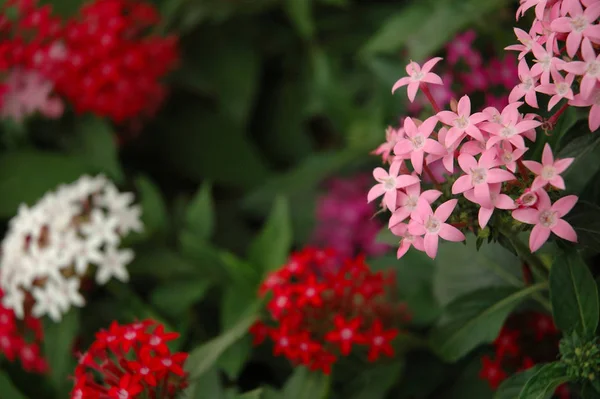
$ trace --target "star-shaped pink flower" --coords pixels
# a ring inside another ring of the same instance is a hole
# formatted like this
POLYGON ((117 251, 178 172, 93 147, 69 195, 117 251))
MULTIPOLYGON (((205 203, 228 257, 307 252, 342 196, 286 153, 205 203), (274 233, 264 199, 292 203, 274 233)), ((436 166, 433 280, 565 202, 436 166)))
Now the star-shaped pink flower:
POLYGON ((521 82, 512 89, 509 96, 509 102, 512 103, 516 102, 525 96, 525 102, 529 105, 535 108, 538 108, 536 93, 537 78, 532 74, 525 59, 523 59, 519 62, 518 69, 518 75, 521 82))
POLYGON ((535 225, 532 230, 529 241, 530 250, 533 252, 537 251, 548 239, 551 232, 564 239, 573 242, 577 242, 577 234, 571 225, 562 219, 575 205, 578 200, 577 196, 571 195, 561 198, 552 205, 548 194, 543 190, 537 191, 538 199, 535 209, 534 207, 517 209, 512 212, 512 217, 517 220, 523 223, 535 225))
POLYGON ((446 150, 444 154, 429 154, 426 158, 426 162, 428 165, 437 160, 442 159, 442 163, 444 167, 450 174, 454 174, 454 168, 455 152, 460 144, 460 141, 455 141, 452 145, 448 146, 444 145, 446 136, 449 130, 445 127, 442 127, 438 132, 438 139, 440 143, 444 146, 446 150))
POLYGON ((521 158, 523 154, 527 151, 527 148, 523 149, 514 149, 508 142, 503 142, 501 146, 496 147, 498 151, 498 160, 510 171, 514 173, 516 170, 516 161, 521 158))
MULTIPOLYGON (((491 207, 486 207, 480 206, 478 214, 478 221, 482 229, 485 228, 491 217, 495 208, 507 210, 515 209, 516 206, 513 200, 507 195, 501 193, 501 182, 496 184, 490 184, 490 201, 491 207)), ((474 190, 469 190, 464 193, 465 198, 472 202, 477 203, 478 202, 474 194, 474 190)))
POLYGON ((520 60, 526 55, 530 53, 532 49, 532 42, 538 42, 539 36, 534 34, 529 34, 523 30, 518 28, 514 28, 514 32, 521 44, 511 45, 505 48, 505 50, 520 51, 518 58, 520 60))
POLYGON ((575 61, 563 64, 562 69, 570 73, 583 76, 580 86, 581 94, 586 98, 590 96, 597 82, 600 81, 600 54, 597 55, 590 41, 586 37, 581 44, 582 57, 584 61, 575 61))
POLYGON ((474 188, 474 195, 475 201, 483 207, 492 208, 489 184, 500 183, 516 179, 513 174, 505 170, 497 168, 496 155, 496 150, 488 150, 483 153, 478 162, 473 156, 466 154, 459 155, 458 162, 461 168, 466 174, 458 178, 452 186, 452 194, 458 194, 463 193, 474 188))
POLYGON ((582 94, 575 95, 573 100, 570 101, 569 104, 574 106, 581 107, 586 107, 590 106, 590 110, 588 119, 589 127, 592 132, 600 128, 600 85, 597 84, 591 94, 588 98, 584 98, 582 94))
POLYGON ((566 40, 566 47, 568 56, 573 58, 579 49, 583 38, 585 37, 591 40, 600 38, 600 25, 595 24, 600 16, 600 3, 598 2, 589 6, 584 10, 579 1, 573 1, 567 4, 569 8, 567 11, 569 16, 561 17, 554 19, 551 23, 551 29, 555 32, 568 33, 566 40))
POLYGON ((410 234, 418 236, 424 235, 424 246, 426 254, 433 259, 437 254, 439 241, 439 237, 449 241, 457 242, 466 240, 464 234, 455 227, 447 223, 445 223, 455 208, 458 201, 456 198, 442 203, 434 212, 427 201, 421 201, 416 217, 413 219, 413 223, 409 224, 408 229, 410 234))
POLYGON ((536 63, 531 68, 531 73, 536 77, 540 76, 540 80, 542 84, 547 84, 550 80, 551 72, 559 70, 566 62, 554 55, 552 44, 554 41, 555 35, 551 34, 546 42, 545 47, 536 42, 532 42, 532 51, 536 59, 535 58, 536 63))
POLYGON ((446 150, 439 142, 429 138, 438 121, 437 116, 432 116, 424 121, 417 127, 413 120, 407 116, 404 122, 405 138, 400 139, 394 148, 394 153, 401 157, 410 157, 414 170, 420 175, 422 172, 425 153, 434 154, 444 154, 446 150))
POLYGON ((368 202, 370 202, 382 195, 384 196, 383 200, 386 207, 394 212, 396 205, 397 190, 419 182, 419 178, 411 175, 399 175, 401 164, 401 162, 392 162, 389 173, 380 167, 376 168, 373 172, 373 175, 378 184, 372 187, 368 193, 368 202))
POLYGON ((468 135, 479 141, 483 141, 483 137, 477 125, 479 123, 486 120, 486 116, 482 113, 478 112, 471 114, 471 102, 468 96, 465 95, 459 100, 456 113, 451 111, 442 111, 437 114, 437 116, 441 122, 451 127, 445 138, 445 145, 448 147, 468 135))
POLYGON ((546 142, 542 156, 542 163, 534 161, 523 161, 523 164, 536 175, 531 187, 533 191, 537 191, 539 189, 544 187, 548 184, 564 191, 565 185, 563 178, 559 175, 566 170, 574 160, 574 158, 554 159, 550 145, 546 142))
POLYGON ((418 63, 412 61, 406 66, 406 71, 409 76, 399 79, 394 85, 392 89, 392 94, 399 88, 406 85, 408 97, 411 102, 413 102, 419 87, 422 82, 440 85, 444 85, 441 77, 429 71, 443 58, 439 57, 435 57, 425 63, 422 68, 418 63))
POLYGON ((391 153, 398 140, 404 136, 404 129, 400 128, 396 129, 390 126, 386 130, 386 142, 382 144, 376 149, 371 154, 377 155, 381 155, 383 162, 386 163, 390 158, 391 153))
POLYGON ((404 256, 411 246, 420 251, 424 251, 424 243, 423 237, 418 235, 414 235, 410 233, 408 225, 404 223, 400 223, 390 228, 391 232, 395 235, 401 237, 401 239, 399 242, 399 247, 397 251, 397 258, 399 259, 404 256))
POLYGON ((397 207, 390 218, 389 223, 390 228, 404 221, 408 217, 414 215, 417 210, 417 206, 421 198, 431 204, 441 196, 442 192, 435 190, 427 190, 421 193, 421 186, 418 182, 418 184, 411 185, 405 188, 404 192, 398 191, 397 201, 396 203, 397 207))
POLYGON ((512 103, 505 107, 501 114, 501 123, 486 123, 482 124, 482 128, 489 132, 492 136, 488 140, 486 146, 488 149, 500 142, 507 141, 516 147, 520 149, 526 148, 522 134, 541 125, 541 122, 534 120, 528 120, 521 118, 517 108, 523 103, 512 103))
POLYGON ((518 20, 529 8, 535 7, 535 15, 538 20, 542 20, 544 15, 544 11, 548 0, 521 0, 520 5, 517 11, 516 16, 518 20))
POLYGON ((565 78, 557 72, 552 73, 553 83, 540 85, 534 89, 537 91, 552 96, 548 104, 548 110, 551 110, 561 99, 565 98, 569 100, 573 100, 574 94, 572 88, 573 80, 574 82, 575 75, 569 73, 565 78))

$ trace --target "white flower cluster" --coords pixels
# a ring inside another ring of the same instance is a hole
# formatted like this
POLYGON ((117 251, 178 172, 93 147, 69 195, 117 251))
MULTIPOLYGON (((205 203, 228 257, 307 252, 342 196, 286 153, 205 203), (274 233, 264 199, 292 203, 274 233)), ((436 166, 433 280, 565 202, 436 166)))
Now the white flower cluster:
POLYGON ((56 322, 73 306, 82 307, 85 302, 80 292, 81 279, 88 271, 88 266, 92 264, 97 266, 95 277, 97 284, 104 284, 113 277, 125 282, 130 277, 125 266, 135 257, 132 249, 118 249, 122 237, 131 231, 142 232, 143 226, 140 217, 142 208, 132 204, 134 197, 132 193, 120 193, 111 181, 102 176, 83 176, 74 183, 60 186, 55 192, 46 193, 38 203, 31 207, 21 205, 17 215, 10 222, 8 231, 2 244, 0 259, 0 286, 4 292, 3 305, 14 310, 17 317, 23 318, 26 308, 33 305, 31 312, 36 318, 47 314, 56 322))

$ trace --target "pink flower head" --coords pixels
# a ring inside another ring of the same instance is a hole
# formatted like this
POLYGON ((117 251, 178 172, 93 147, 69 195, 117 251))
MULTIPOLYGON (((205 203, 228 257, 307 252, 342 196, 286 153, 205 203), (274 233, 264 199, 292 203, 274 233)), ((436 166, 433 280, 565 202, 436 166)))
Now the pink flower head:
POLYGON ((390 227, 398 224, 404 221, 407 217, 416 215, 418 203, 421 199, 427 201, 430 205, 442 195, 442 192, 435 190, 427 190, 421 193, 421 188, 419 183, 409 186, 404 189, 404 192, 398 190, 397 203, 397 208, 393 213, 389 221, 389 225, 390 227))
POLYGON ((451 126, 445 138, 445 145, 448 147, 456 142, 462 140, 467 134, 477 140, 482 141, 484 140, 481 132, 477 126, 478 123, 486 120, 486 117, 483 113, 479 112, 471 114, 471 102, 468 96, 465 95, 459 100, 457 108, 457 113, 450 111, 440 111, 437 115, 440 120, 447 125, 451 126))
POLYGON ((586 98, 590 96, 597 82, 600 81, 600 54, 596 54, 590 41, 586 37, 583 41, 581 45, 582 56, 584 61, 575 61, 566 63, 561 67, 568 72, 582 76, 580 87, 581 94, 586 98))
POLYGON ((544 47, 540 44, 536 42, 532 42, 532 50, 535 57, 536 64, 531 69, 532 75, 536 77, 540 76, 540 80, 543 85, 549 83, 552 70, 553 71, 557 71, 566 63, 561 59, 554 56, 553 45, 552 45, 555 35, 551 34, 549 39, 544 47))
POLYGON ((568 11, 569 16, 562 17, 554 19, 551 23, 551 29, 556 32, 567 33, 566 44, 567 54, 572 58, 576 55, 584 37, 590 40, 598 40, 600 37, 600 25, 595 24, 600 16, 600 2, 591 5, 584 10, 579 1, 572 1, 568 3, 568 11))
POLYGON ((404 256, 411 246, 415 247, 418 251, 424 251, 424 242, 422 235, 414 235, 409 232, 408 224, 402 223, 394 226, 390 228, 392 233, 397 236, 402 237, 399 243, 399 247, 397 251, 397 258, 399 259, 404 256))
POLYGON ((548 0, 521 0, 520 5, 517 11, 516 18, 519 19, 529 8, 535 7, 535 15, 538 20, 542 20, 544 17, 544 13, 546 5, 548 0))
POLYGON ((392 162, 389 173, 380 167, 376 168, 373 173, 375 180, 379 182, 379 183, 372 187, 368 193, 368 202, 370 202, 382 195, 384 196, 383 200, 388 209, 394 212, 396 204, 397 189, 403 188, 412 184, 418 183, 419 181, 418 177, 409 175, 399 175, 401 164, 401 162, 392 162))
POLYGON ((523 149, 513 149, 511 145, 504 141, 501 146, 496 147, 498 151, 498 160, 510 171, 514 173, 516 170, 516 161, 521 158, 523 154, 527 151, 527 148, 523 149))
POLYGON ((446 150, 439 142, 429 138, 438 121, 437 116, 432 116, 424 121, 417 127, 413 120, 407 117, 404 122, 405 138, 400 139, 394 148, 394 153, 399 156, 404 157, 410 157, 413 168, 418 174, 422 173, 424 157, 424 153, 435 154, 444 154, 446 150))
POLYGON ((552 76, 553 78, 553 83, 549 84, 543 84, 535 88, 536 91, 552 96, 548 104, 548 110, 551 110, 561 99, 565 98, 569 100, 573 100, 574 94, 572 88, 571 89, 575 76, 575 75, 569 73, 565 79, 559 72, 553 72, 552 76))
POLYGON ((523 59, 519 62, 518 69, 518 75, 521 83, 515 86, 510 93, 509 98, 509 102, 512 103, 516 102, 525 96, 525 102, 529 105, 535 108, 538 108, 536 93, 536 87, 537 79, 531 72, 525 59, 523 59))
POLYGON ((596 85, 590 96, 588 98, 584 98, 582 94, 575 95, 573 100, 568 103, 574 106, 580 107, 584 107, 591 106, 588 121, 589 127, 592 132, 600 128, 600 84, 596 84, 596 85))
POLYGON ((438 250, 439 236, 446 240, 455 242, 464 241, 466 236, 455 227, 447 223, 445 223, 455 208, 458 201, 456 198, 442 203, 434 212, 427 201, 421 201, 418 207, 418 211, 408 229, 411 234, 419 236, 424 235, 424 245, 425 251, 430 258, 435 258, 438 250))
POLYGON ((442 158, 442 163, 447 172, 451 174, 454 173, 454 166, 455 152, 460 144, 460 141, 455 141, 452 145, 448 146, 445 145, 448 131, 447 127, 442 127, 438 132, 438 139, 441 144, 445 147, 446 151, 444 154, 429 154, 426 159, 428 165, 442 158))
POLYGON ((421 69, 418 63, 412 61, 406 66, 406 71, 409 76, 399 79, 394 85, 392 89, 392 94, 400 87, 407 85, 407 91, 409 100, 413 102, 421 82, 442 85, 443 83, 442 79, 438 75, 429 71, 443 58, 435 57, 426 62, 421 69))
POLYGON ((577 242, 577 235, 572 226, 562 219, 575 205, 578 200, 577 196, 571 195, 561 198, 552 205, 548 195, 543 189, 537 192, 538 196, 538 200, 536 208, 522 208, 514 210, 512 213, 513 218, 523 223, 534 225, 530 236, 529 245, 532 252, 537 251, 548 239, 551 232, 564 239, 573 242, 577 242))
MULTIPOLYGON (((491 217, 495 208, 507 210, 511 210, 516 208, 515 202, 507 194, 501 194, 501 183, 489 184, 490 194, 490 207, 481 206, 478 215, 478 221, 481 228, 485 228, 491 217)), ((475 197, 474 190, 469 190, 464 193, 465 198, 474 203, 479 203, 475 197)))
POLYGON ((452 186, 452 194, 458 194, 463 193, 469 190, 473 189, 475 202, 484 207, 489 208, 493 207, 490 195, 490 184, 500 183, 515 179, 514 174, 502 169, 496 168, 496 150, 488 150, 483 153, 478 162, 473 156, 466 154, 459 155, 458 162, 461 169, 467 174, 458 178, 452 186))
POLYGON ((447 60, 450 65, 454 65, 462 58, 468 58, 474 50, 473 47, 473 42, 476 37, 476 32, 471 29, 461 34, 457 34, 448 44, 446 47, 447 55, 447 60))
POLYGON ((404 136, 404 129, 402 128, 395 129, 390 126, 386 130, 386 142, 382 144, 376 149, 371 153, 377 155, 381 155, 383 162, 388 162, 391 153, 398 140, 404 136))
POLYGON ((550 145, 546 142, 542 156, 542 163, 534 161, 523 161, 523 164, 536 175, 531 188, 535 191, 549 184, 564 191, 565 185, 563 178, 559 175, 566 170, 574 160, 574 158, 554 159, 550 145))
POLYGON ((518 28, 514 28, 514 32, 521 44, 512 45, 505 48, 505 50, 520 51, 518 58, 520 60, 526 55, 530 53, 532 49, 533 43, 538 41, 539 37, 538 35, 531 35, 523 30, 518 28))
POLYGON ((505 107, 501 114, 501 123, 486 123, 481 126, 492 135, 487 142, 486 148, 490 148, 500 142, 507 141, 516 147, 520 149, 526 148, 522 134, 541 125, 541 122, 533 120, 528 120, 521 118, 517 108, 523 103, 518 102, 512 103, 505 107))

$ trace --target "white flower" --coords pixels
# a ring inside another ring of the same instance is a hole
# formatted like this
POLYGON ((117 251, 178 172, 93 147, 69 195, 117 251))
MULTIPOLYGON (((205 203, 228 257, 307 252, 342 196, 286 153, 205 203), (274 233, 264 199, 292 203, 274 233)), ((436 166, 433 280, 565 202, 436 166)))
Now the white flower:
POLYGON ((117 232, 117 221, 115 217, 105 215, 104 211, 97 209, 93 209, 90 215, 90 220, 86 223, 81 225, 81 231, 87 240, 94 241, 101 243, 105 242, 111 245, 116 245, 120 242, 120 238, 117 232))
POLYGON ((104 259, 98 266, 98 270, 96 276, 96 281, 100 284, 105 284, 112 276, 123 282, 127 282, 129 278, 129 275, 125 266, 134 259, 134 254, 132 250, 128 249, 119 250, 115 247, 106 247, 106 254, 104 259))

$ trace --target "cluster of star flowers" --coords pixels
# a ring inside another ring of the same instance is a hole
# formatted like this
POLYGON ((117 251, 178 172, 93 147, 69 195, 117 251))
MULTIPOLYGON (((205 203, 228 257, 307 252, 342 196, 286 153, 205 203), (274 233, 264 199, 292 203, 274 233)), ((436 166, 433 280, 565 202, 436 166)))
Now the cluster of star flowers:
MULTIPOLYGON (((510 90, 519 82, 517 70, 517 58, 513 53, 506 54, 502 59, 493 53, 483 54, 475 45, 478 36, 474 30, 469 30, 455 36, 446 46, 445 53, 448 66, 440 75, 444 85, 435 85, 430 88, 431 95, 440 107, 446 107, 455 96, 455 92, 469 94, 474 102, 501 108, 508 104, 508 95, 505 90, 510 90)), ((408 111, 412 115, 417 115, 429 103, 421 97, 410 103, 408 111)), ((480 40, 485 41, 482 37, 480 40)))
MULTIPOLYGON (((48 369, 47 362, 41 354, 40 347, 44 338, 42 324, 39 319, 29 316, 22 320, 16 318, 13 310, 0 305, 0 352, 8 361, 13 362, 18 358, 24 370, 29 372, 40 373, 45 373, 48 369)), ((0 288, 0 299, 5 295, 0 288)))
POLYGON ((317 199, 316 220, 316 225, 313 235, 312 240, 317 246, 333 248, 341 258, 347 258, 353 256, 358 252, 371 256, 376 256, 382 254, 388 249, 387 245, 376 242, 376 235, 382 227, 380 221, 371 217, 376 210, 372 204, 365 203, 364 196, 368 191, 370 183, 370 175, 361 174, 346 179, 338 178, 327 181, 327 192, 317 199))
POLYGON ((274 342, 274 355, 283 355, 294 364, 300 364, 329 375, 332 366, 341 357, 364 351, 369 362, 375 362, 381 355, 394 356, 392 343, 401 331, 397 327, 409 319, 405 304, 393 301, 395 278, 393 273, 372 272, 361 256, 340 261, 334 250, 307 248, 291 255, 287 263, 280 269, 269 274, 260 287, 259 293, 262 297, 268 293, 272 295, 267 306, 270 316, 264 321, 258 321, 250 329, 256 345, 260 344, 268 337, 274 342))
POLYGON ((104 284, 113 277, 123 281, 129 280, 126 265, 135 257, 131 249, 119 249, 121 239, 131 231, 141 231, 143 227, 140 219, 141 207, 132 204, 134 197, 132 193, 120 193, 111 181, 102 176, 93 177, 83 176, 74 183, 60 186, 56 191, 48 193, 32 207, 21 205, 17 214, 9 223, 9 228, 3 241, 0 259, 0 286, 4 291, 3 305, 14 311, 19 320, 30 314, 37 318, 47 315, 57 322, 72 306, 84 306, 84 299, 80 292, 80 286, 83 279, 93 272, 89 265, 97 265, 95 279, 98 284, 104 284))
POLYGON ((508 50, 519 51, 519 63, 518 70, 521 83, 511 91, 509 101, 514 102, 523 98, 530 107, 538 108, 537 93, 543 93, 551 97, 548 103, 549 110, 555 107, 561 100, 566 100, 557 115, 569 106, 590 107, 589 118, 590 131, 596 131, 600 126, 600 54, 596 51, 600 41, 600 25, 598 21, 600 14, 600 2, 596 0, 521 0, 521 4, 517 12, 517 19, 529 9, 535 6, 535 18, 528 32, 515 27, 515 32, 520 44, 509 46, 508 50), (526 61, 531 53, 534 62, 526 61))
POLYGON ((162 325, 152 320, 146 320, 124 325, 113 322, 108 330, 102 330, 96 334, 96 339, 85 354, 81 355, 75 371, 75 384, 71 394, 71 399, 102 399, 106 398, 123 399, 149 398, 158 399, 173 399, 179 397, 188 384, 187 374, 183 369, 188 353, 171 353, 167 343, 178 338, 178 333, 167 333, 162 325))
MULTIPOLYGON (((520 371, 528 369, 539 363, 554 361, 558 354, 558 346, 560 335, 554 324, 551 316, 536 312, 526 312, 513 315, 508 319, 493 344, 494 350, 494 356, 482 356, 482 366, 479 377, 488 382, 490 388, 494 390, 511 375, 520 371)), ((556 392, 557 397, 561 399, 569 399, 571 395, 567 385, 561 385, 556 392)))
POLYGON ((0 113, 4 116, 10 116, 19 121, 38 110, 44 115, 56 117, 61 116, 63 109, 62 103, 53 93, 68 101, 78 113, 90 112, 99 116, 107 117, 118 123, 152 114, 161 102, 166 90, 160 81, 174 66, 177 60, 177 40, 175 36, 163 37, 150 32, 160 23, 160 15, 152 4, 134 0, 95 0, 84 5, 74 17, 64 20, 53 16, 50 5, 38 6, 34 0, 9 0, 4 7, 12 9, 12 14, 4 9, 0 21, 0 73, 8 73, 0 113))

